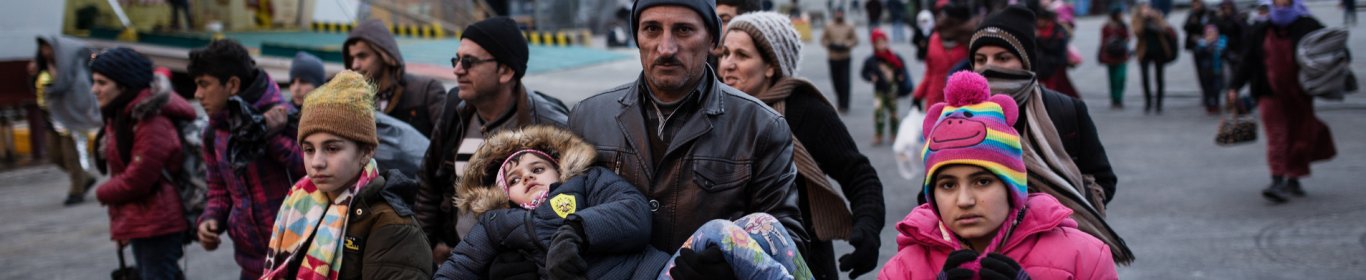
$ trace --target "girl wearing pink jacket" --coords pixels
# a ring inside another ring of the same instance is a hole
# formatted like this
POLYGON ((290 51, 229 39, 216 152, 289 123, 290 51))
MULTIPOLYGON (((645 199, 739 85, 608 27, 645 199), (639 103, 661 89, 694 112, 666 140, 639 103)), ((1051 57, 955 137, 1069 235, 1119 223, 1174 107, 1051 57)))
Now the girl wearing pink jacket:
POLYGON ((896 225, 898 251, 882 270, 878 279, 1118 279, 1108 245, 1076 228, 1076 222, 1069 217, 1072 211, 1047 194, 1027 194, 1026 162, 1022 157, 1020 137, 1013 126, 1018 119, 1018 108, 1013 99, 1004 95, 991 96, 987 80, 976 73, 964 71, 950 77, 945 91, 946 101, 930 107, 924 121, 926 178, 923 192, 928 202, 917 207, 896 225))

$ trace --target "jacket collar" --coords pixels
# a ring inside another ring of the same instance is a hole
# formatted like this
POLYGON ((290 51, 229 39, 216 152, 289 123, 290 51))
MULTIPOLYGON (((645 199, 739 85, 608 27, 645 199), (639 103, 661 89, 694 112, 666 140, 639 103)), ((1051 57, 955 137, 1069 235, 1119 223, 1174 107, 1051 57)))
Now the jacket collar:
POLYGON ((353 208, 356 209, 365 209, 376 203, 381 199, 386 203, 400 216, 410 216, 415 213, 410 206, 412 205, 417 191, 417 185, 414 180, 402 174, 399 170, 393 169, 381 173, 383 174, 373 179, 357 193, 353 208))
MULTIPOLYGON (((531 124, 535 118, 534 102, 530 96, 528 91, 520 81, 513 91, 514 99, 512 108, 495 119, 482 122, 480 130, 487 133, 493 129, 504 125, 506 122, 515 120, 518 124, 531 124)), ((477 108, 469 106, 465 113, 471 118, 479 118, 477 108)), ((469 104, 462 102, 462 105, 469 104)))
MULTIPOLYGON (((257 112, 265 112, 277 106, 285 106, 290 112, 297 112, 298 109, 293 107, 291 103, 284 100, 277 85, 267 72, 258 68, 253 70, 255 78, 250 81, 243 81, 243 88, 236 94, 246 101, 251 103, 253 108, 257 112)), ((210 115, 211 121, 211 125, 216 128, 226 130, 228 125, 227 123, 228 115, 226 110, 210 115)))
POLYGON ((123 113, 132 114, 133 119, 140 120, 147 119, 158 115, 165 116, 174 120, 192 120, 196 118, 197 114, 187 101, 168 89, 158 89, 155 87, 150 87, 140 92, 137 97, 124 107, 123 113))
MULTIPOLYGON (((1023 218, 1015 227, 1003 245, 992 252, 1008 252, 1028 239, 1036 235, 1060 227, 1077 227, 1077 223, 1069 217, 1073 211, 1058 202, 1056 198, 1046 194, 1030 194, 1026 203, 1028 208, 1023 218)), ((908 246, 918 245, 936 250, 952 251, 956 246, 957 238, 946 228, 941 228, 939 218, 932 209, 933 205, 926 203, 918 206, 900 222, 896 223, 898 250, 908 246)), ((1012 209, 1011 214, 1015 213, 1019 209, 1012 209)), ((998 230, 998 234, 1003 234, 1004 230, 998 230)))
MULTIPOLYGON (((722 87, 730 88, 716 80, 714 71, 709 64, 702 77, 697 89, 701 94, 699 97, 701 106, 698 110, 708 115, 719 115, 724 113, 724 99, 721 95, 722 87)), ((626 94, 618 98, 618 102, 624 107, 632 107, 642 102, 642 96, 640 91, 649 92, 643 70, 635 83, 630 85, 626 94)))

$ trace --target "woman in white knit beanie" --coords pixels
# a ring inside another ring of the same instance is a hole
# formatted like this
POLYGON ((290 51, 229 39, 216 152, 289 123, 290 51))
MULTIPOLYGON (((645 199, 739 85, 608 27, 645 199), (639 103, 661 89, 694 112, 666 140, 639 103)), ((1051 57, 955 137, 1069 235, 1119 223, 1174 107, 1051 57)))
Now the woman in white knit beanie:
POLYGON ((879 233, 884 226, 885 212, 881 184, 875 170, 861 153, 833 107, 816 86, 796 76, 803 44, 787 16, 771 12, 755 12, 741 15, 732 19, 723 38, 723 51, 718 67, 724 83, 758 98, 786 117, 794 139, 793 159, 802 178, 798 181, 804 225, 811 237, 808 251, 803 253, 815 279, 838 279, 839 270, 850 271, 850 279, 875 269, 878 261, 879 233), (848 240, 855 251, 839 258, 840 264, 837 270, 831 240, 848 240), (827 175, 837 181, 842 188, 837 189, 826 179, 827 175), (852 209, 847 208, 845 198, 852 209))

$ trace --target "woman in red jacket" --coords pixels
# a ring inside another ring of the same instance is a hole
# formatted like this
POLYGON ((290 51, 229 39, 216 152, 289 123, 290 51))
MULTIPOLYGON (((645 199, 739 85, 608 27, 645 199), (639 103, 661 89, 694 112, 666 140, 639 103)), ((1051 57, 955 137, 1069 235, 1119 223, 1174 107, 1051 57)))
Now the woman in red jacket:
POLYGON ((183 160, 178 132, 173 123, 175 119, 193 120, 196 111, 182 98, 169 92, 169 82, 153 88, 153 64, 145 57, 128 48, 120 47, 101 53, 92 63, 92 91, 96 96, 104 121, 103 154, 111 174, 110 179, 98 188, 96 195, 101 204, 108 206, 112 239, 121 245, 131 245, 142 279, 177 279, 185 277, 176 263, 183 254, 182 244, 189 227, 181 206, 181 200, 173 184, 163 175, 163 171, 175 174, 180 165, 172 164, 183 160))
POLYGON ((943 91, 946 79, 951 69, 957 64, 968 58, 968 41, 976 25, 966 7, 955 4, 948 4, 943 7, 934 33, 930 35, 928 51, 925 60, 925 71, 920 84, 913 93, 914 104, 932 105, 943 101, 943 91))

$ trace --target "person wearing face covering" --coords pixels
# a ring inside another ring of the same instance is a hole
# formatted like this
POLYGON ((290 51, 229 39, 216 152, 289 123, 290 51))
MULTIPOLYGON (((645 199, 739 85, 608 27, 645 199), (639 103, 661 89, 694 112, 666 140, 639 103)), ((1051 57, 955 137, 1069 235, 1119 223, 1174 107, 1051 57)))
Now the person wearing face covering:
POLYGON ((986 18, 973 34, 969 49, 971 64, 974 70, 987 78, 993 93, 1009 95, 1018 105, 1021 119, 1012 126, 1021 133, 1025 163, 1027 167, 1031 192, 1049 193, 1073 210, 1072 218, 1078 222, 1078 228, 1104 241, 1110 248, 1116 262, 1123 264, 1133 260, 1132 253, 1122 239, 1104 220, 1105 206, 1114 196, 1117 180, 1095 126, 1083 102, 1063 95, 1042 86, 1033 70, 1038 56, 1034 44, 1034 14, 1024 7, 1012 6, 986 18))
POLYGON ((925 61, 926 60, 929 47, 929 38, 933 31, 934 25, 934 15, 928 10, 922 10, 917 14, 915 24, 913 31, 912 44, 917 47, 916 58, 921 61, 925 61))
POLYGON ((1299 80, 1299 67, 1295 60, 1296 49, 1301 39, 1311 32, 1324 28, 1322 24, 1310 15, 1302 0, 1276 0, 1270 8, 1269 19, 1253 26, 1242 44, 1244 60, 1236 72, 1226 93, 1229 99, 1233 99, 1241 88, 1247 86, 1252 97, 1256 98, 1267 145, 1266 152, 1272 183, 1261 192, 1265 198, 1274 202, 1285 202, 1292 196, 1304 196, 1305 192, 1298 179, 1310 176, 1310 163, 1333 158, 1337 152, 1328 127, 1315 116, 1312 96, 1307 95, 1299 80))

